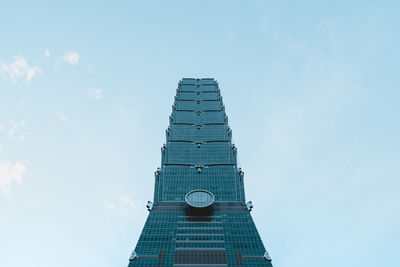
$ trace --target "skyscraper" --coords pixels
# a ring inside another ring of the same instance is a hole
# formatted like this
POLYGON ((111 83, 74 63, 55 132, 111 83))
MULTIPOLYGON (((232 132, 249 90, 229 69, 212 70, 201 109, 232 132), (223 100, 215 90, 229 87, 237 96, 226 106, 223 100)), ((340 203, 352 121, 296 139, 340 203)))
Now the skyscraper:
POLYGON ((218 84, 213 78, 195 79, 184 78, 179 82, 169 126, 166 131, 166 142, 161 149, 161 166, 155 173, 154 201, 147 204, 149 214, 138 243, 130 258, 129 267, 142 266, 272 266, 270 257, 264 247, 250 214, 252 203, 245 201, 244 185, 243 181, 244 173, 237 165, 237 150, 232 141, 232 132, 229 126, 218 84))

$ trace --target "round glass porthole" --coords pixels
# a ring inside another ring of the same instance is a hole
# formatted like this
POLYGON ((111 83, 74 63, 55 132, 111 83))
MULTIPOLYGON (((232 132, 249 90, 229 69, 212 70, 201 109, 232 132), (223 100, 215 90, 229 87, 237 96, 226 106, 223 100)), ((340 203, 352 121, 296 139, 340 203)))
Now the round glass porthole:
POLYGON ((185 199, 186 203, 192 207, 197 208, 204 208, 208 207, 212 205, 214 201, 214 195, 210 192, 206 190, 198 189, 196 189, 186 194, 185 199))

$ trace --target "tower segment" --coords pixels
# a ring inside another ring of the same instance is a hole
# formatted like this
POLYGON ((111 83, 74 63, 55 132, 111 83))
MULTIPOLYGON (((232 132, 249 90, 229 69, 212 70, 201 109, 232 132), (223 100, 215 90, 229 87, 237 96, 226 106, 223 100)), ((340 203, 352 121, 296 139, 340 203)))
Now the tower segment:
POLYGON ((210 78, 197 79, 183 78, 178 85, 169 125, 166 131, 166 142, 161 149, 161 166, 155 173, 154 200, 147 204, 149 214, 138 243, 129 260, 129 267, 142 266, 272 266, 270 257, 263 244, 250 214, 252 207, 251 201, 246 204, 243 181, 244 173, 237 165, 237 149, 232 142, 232 132, 230 128, 217 81, 210 78))

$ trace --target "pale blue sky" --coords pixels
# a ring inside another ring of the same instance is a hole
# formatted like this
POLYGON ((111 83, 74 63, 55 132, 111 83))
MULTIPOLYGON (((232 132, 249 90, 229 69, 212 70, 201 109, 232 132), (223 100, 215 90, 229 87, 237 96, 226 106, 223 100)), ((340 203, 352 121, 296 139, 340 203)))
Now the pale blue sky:
POLYGON ((146 201, 152 199, 154 180, 153 173, 160 164, 160 153, 177 84, 182 77, 213 77, 218 79, 245 177, 247 199, 254 202, 253 218, 276 267, 306 266, 311 267, 397 266, 400 235, 400 81, 400 5, 398 1, 275 1, 66 1, 1 1, 0 17, 0 250, 1 266, 8 267, 83 267, 90 266, 103 267, 126 266, 147 216, 146 201))

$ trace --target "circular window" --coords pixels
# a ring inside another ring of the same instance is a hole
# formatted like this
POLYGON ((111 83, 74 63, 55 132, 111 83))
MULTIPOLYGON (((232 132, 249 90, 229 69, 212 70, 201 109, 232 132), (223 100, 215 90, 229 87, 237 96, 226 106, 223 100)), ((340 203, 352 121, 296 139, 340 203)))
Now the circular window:
POLYGON ((200 189, 196 189, 186 194, 185 199, 186 203, 191 206, 195 208, 204 208, 209 206, 213 204, 214 200, 214 196, 211 192, 204 190, 200 189))

